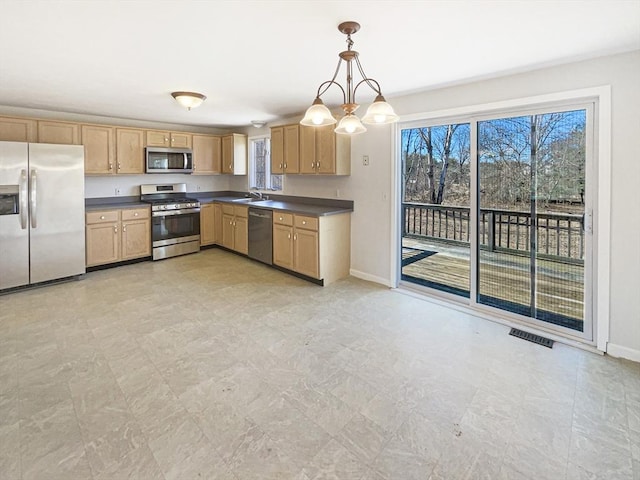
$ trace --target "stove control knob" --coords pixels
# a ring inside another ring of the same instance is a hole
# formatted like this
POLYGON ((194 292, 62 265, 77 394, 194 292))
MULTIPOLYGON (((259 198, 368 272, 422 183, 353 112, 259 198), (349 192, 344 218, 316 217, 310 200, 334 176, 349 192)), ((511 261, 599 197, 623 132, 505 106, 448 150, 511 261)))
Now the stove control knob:
POLYGON ((163 210, 166 210, 167 206, 165 205, 163 205, 159 207, 163 210))

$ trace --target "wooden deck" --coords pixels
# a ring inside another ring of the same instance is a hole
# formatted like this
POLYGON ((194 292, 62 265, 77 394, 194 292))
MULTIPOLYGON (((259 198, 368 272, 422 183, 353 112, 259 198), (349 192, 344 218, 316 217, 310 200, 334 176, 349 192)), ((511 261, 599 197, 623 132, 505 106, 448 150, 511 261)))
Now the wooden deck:
MULTIPOLYGON (((411 238, 403 238, 402 245, 403 249, 402 256, 403 261, 402 274, 409 277, 414 281, 469 297, 470 261, 469 247, 453 245, 434 241, 411 238)), ((539 259, 537 273, 537 308, 545 320, 580 330, 584 314, 584 303, 583 266, 539 259)), ((530 290, 529 257, 507 253, 481 251, 479 293, 482 298, 482 303, 507 305, 510 311, 526 310, 529 304, 530 290)))

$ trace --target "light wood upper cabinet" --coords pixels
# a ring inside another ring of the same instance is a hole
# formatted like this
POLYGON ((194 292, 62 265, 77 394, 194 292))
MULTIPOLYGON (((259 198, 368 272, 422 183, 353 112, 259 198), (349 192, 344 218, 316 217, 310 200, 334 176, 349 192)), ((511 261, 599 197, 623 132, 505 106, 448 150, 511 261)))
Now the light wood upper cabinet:
POLYGON ((210 174, 221 173, 221 139, 219 136, 205 135, 193 135, 192 141, 194 169, 193 174, 210 174))
POLYGON ((38 143, 63 144, 72 144, 76 145, 80 144, 80 125, 76 123, 47 121, 38 121, 38 143))
POLYGON ((202 204, 200 212, 200 242, 201 246, 214 244, 215 239, 215 235, 214 233, 215 229, 214 208, 214 204, 202 204))
POLYGON ((222 137, 222 173, 238 175, 247 175, 247 136, 243 134, 229 134, 222 137))
POLYGON ((271 128, 271 170, 273 174, 292 173, 299 173, 300 169, 299 134, 299 124, 294 124, 275 127, 271 128))
POLYGON ((143 130, 131 129, 126 129, 116 128, 116 151, 117 173, 138 174, 144 173, 144 143, 145 133, 143 130))
POLYGON ((172 132, 170 140, 170 146, 174 148, 192 148, 192 139, 193 135, 188 133, 172 132))
POLYGON ((284 156, 284 127, 271 127, 271 137, 270 141, 271 149, 271 174, 283 174, 284 156))
POLYGON ((304 126, 300 126, 300 173, 306 174, 349 175, 351 171, 351 141, 349 135, 339 135, 335 133, 333 124, 319 127, 304 126))
POLYGON ((102 175, 115 173, 114 163, 115 151, 115 128, 95 125, 81 125, 81 138, 85 153, 85 174, 98 174, 102 175))
POLYGON ((37 121, 29 119, 5 117, 0 117, 0 141, 29 142, 37 142, 37 121))
POLYGON ((162 131, 146 130, 146 146, 182 148, 192 148, 192 134, 179 132, 162 131))

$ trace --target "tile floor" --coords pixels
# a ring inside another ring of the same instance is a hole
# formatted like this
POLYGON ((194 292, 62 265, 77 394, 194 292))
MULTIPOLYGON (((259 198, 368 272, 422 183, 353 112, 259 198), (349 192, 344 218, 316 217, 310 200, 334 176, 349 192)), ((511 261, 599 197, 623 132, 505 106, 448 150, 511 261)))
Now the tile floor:
POLYGON ((157 262, 148 262, 89 274, 84 280, 0 297, 0 479, 182 479, 405 480, 474 479, 640 479, 640 365, 599 356, 558 344, 551 350, 507 336, 508 328, 353 278, 322 288, 226 252, 212 249, 199 254, 157 262))

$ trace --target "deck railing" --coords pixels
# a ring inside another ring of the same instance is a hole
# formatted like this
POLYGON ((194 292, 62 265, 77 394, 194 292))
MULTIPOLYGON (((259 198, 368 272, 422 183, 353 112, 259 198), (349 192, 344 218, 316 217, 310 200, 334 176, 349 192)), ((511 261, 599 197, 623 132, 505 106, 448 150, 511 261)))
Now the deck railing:
MULTIPOLYGON (((469 244, 470 232, 470 207, 459 207, 407 202, 403 206, 403 236, 420 237, 454 243, 469 244)), ((582 263, 584 258, 584 239, 583 216, 578 214, 554 213, 540 213, 536 215, 537 248, 539 256, 571 263, 582 263)), ((481 248, 493 251, 527 254, 530 250, 531 220, 531 212, 496 209, 480 209, 479 220, 479 235, 481 248)))

